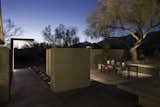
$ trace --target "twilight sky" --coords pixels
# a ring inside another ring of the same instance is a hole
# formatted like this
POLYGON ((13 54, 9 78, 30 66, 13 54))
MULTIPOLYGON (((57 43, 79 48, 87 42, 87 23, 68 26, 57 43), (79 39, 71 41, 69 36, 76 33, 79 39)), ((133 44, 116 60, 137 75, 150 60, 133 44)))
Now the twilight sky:
POLYGON ((60 24, 63 24, 69 26, 75 26, 77 27, 79 32, 78 35, 79 36, 81 41, 87 40, 86 39, 87 37, 85 36, 84 31, 87 25, 86 20, 86 19, 90 13, 91 12, 96 8, 96 3, 97 5, 98 0, 2 0, 2 10, 3 20, 8 18, 14 21, 15 24, 23 28, 24 33, 23 34, 21 37, 28 38, 34 38, 36 41, 43 42, 42 31, 46 25, 52 25, 53 29, 60 24))

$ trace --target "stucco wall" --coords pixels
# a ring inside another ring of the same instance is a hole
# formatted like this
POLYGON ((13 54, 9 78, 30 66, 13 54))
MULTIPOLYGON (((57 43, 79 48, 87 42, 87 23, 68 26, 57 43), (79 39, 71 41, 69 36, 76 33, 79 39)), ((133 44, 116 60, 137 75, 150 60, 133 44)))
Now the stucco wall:
POLYGON ((47 49, 46 52, 46 74, 49 76, 51 76, 51 72, 52 68, 51 70, 52 63, 51 65, 52 59, 51 61, 52 57, 51 59, 52 51, 52 49, 47 49))
POLYGON ((9 93, 9 49, 7 48, 0 48, 0 102, 7 102, 8 101, 9 93))
MULTIPOLYGON (((101 61, 97 58, 101 58, 97 56, 101 55, 99 54, 102 54, 103 50, 101 49, 90 49, 90 54, 91 52, 90 57, 91 70, 97 70, 98 68, 98 63, 102 63, 102 61, 101 61)), ((125 54, 125 51, 121 49, 110 49, 108 53, 108 59, 109 59, 112 60, 110 59, 118 60, 122 60, 125 54)))
POLYGON ((2 26, 3 26, 2 21, 2 13, 1 2, 0 5, 0 44, 4 42, 4 36, 2 26))
POLYGON ((81 88, 89 86, 90 76, 89 69, 90 71, 90 53, 89 49, 75 48, 55 48, 50 50, 51 54, 52 53, 50 57, 51 60, 49 64, 51 64, 51 73, 49 73, 49 74, 51 78, 51 88, 56 92, 62 92, 79 88, 81 88))
POLYGON ((109 52, 109 59, 121 60, 124 59, 125 55, 124 57, 125 53, 125 50, 121 49, 111 49, 109 52))
POLYGON ((96 56, 100 56, 98 55, 102 54, 102 49, 90 49, 90 62, 91 66, 90 64, 91 68, 90 66, 91 70, 97 70, 98 66, 97 68, 98 64, 98 63, 102 63, 98 61, 97 60, 98 57, 96 56))

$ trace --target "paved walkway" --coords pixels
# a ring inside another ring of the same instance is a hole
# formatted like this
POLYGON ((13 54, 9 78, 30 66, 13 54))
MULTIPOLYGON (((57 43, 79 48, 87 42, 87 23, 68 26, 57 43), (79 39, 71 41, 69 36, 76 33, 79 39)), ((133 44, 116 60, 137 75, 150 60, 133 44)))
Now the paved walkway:
POLYGON ((19 69, 21 70, 17 70, 14 74, 12 92, 12 99, 10 103, 7 107, 108 107, 137 107, 137 103, 138 101, 137 96, 128 93, 123 91, 112 85, 106 85, 93 81, 92 81, 90 86, 86 88, 76 90, 67 92, 66 93, 56 94, 50 90, 44 82, 40 80, 40 78, 33 72, 29 70, 25 69, 19 69))
POLYGON ((9 103, 8 107, 63 107, 62 103, 60 101, 50 90, 38 77, 35 73, 27 69, 20 69, 15 71, 13 77, 12 94, 12 98, 10 104, 9 103))

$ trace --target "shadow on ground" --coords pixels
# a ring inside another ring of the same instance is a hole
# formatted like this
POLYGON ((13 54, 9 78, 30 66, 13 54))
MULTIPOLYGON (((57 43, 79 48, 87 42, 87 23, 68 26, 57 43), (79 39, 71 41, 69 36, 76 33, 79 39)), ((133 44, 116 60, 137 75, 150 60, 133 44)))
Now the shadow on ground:
POLYGON ((73 91, 65 92, 67 93, 62 93, 58 95, 63 102, 67 105, 70 105, 70 107, 108 107, 138 107, 138 97, 136 95, 130 94, 119 89, 115 86, 110 85, 106 85, 93 81, 92 81, 90 86, 86 88, 81 89, 73 91))

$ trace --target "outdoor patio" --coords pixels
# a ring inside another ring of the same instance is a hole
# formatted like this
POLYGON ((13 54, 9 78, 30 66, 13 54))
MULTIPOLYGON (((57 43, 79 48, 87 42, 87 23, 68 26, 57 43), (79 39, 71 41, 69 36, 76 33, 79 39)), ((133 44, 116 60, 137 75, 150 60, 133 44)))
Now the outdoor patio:
POLYGON ((102 72, 98 70, 92 70, 90 76, 91 80, 97 81, 104 84, 119 85, 117 84, 125 83, 129 81, 137 80, 145 78, 149 78, 152 77, 150 74, 138 73, 138 79, 136 76, 135 72, 131 71, 130 72, 130 78, 128 78, 128 71, 124 70, 126 71, 124 71, 120 74, 116 74, 112 73, 114 74, 107 72, 102 72))
MULTIPOLYGON (((160 84, 160 79, 158 74, 156 74, 160 71, 157 69, 153 71, 150 69, 145 72, 151 71, 149 72, 152 74, 148 74, 143 71, 141 70, 143 69, 139 69, 139 70, 137 75, 134 71, 129 71, 130 72, 130 76, 128 78, 128 71, 125 70, 126 71, 121 72, 121 75, 117 74, 114 73, 116 72, 103 72, 95 70, 96 71, 91 71, 91 79, 107 85, 109 85, 107 84, 113 85, 120 89, 136 95, 138 96, 138 100, 139 104, 145 107, 159 107, 160 103, 159 104, 160 99, 160 95, 159 91, 160 87, 159 82, 160 84), (153 74, 155 75, 152 75, 153 74)), ((151 67, 146 65, 145 65, 145 67, 151 67)))

